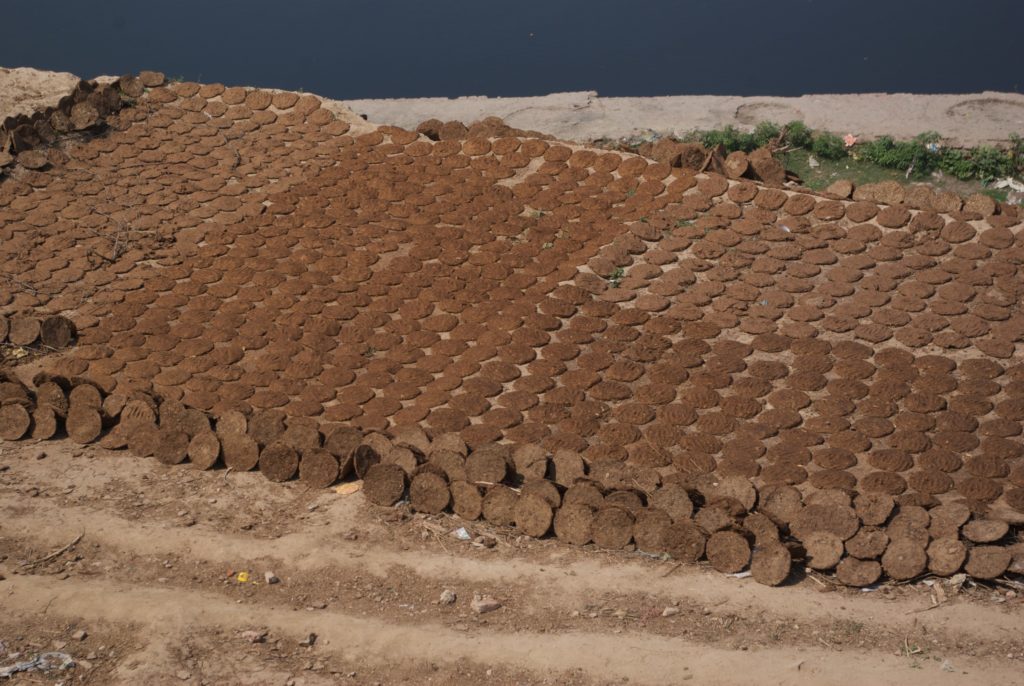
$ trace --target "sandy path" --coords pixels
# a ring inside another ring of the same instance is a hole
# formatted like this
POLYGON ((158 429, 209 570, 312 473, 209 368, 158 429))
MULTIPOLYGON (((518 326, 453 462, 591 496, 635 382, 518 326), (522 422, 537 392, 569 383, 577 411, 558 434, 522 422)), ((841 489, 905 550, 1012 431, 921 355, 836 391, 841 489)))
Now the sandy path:
POLYGON ((469 683, 490 668, 493 683, 675 683, 740 684, 756 673, 761 684, 849 684, 851 672, 872 684, 934 684, 973 683, 1015 683, 1023 656, 1018 614, 1005 605, 960 598, 929 612, 926 592, 908 587, 868 595, 845 592, 820 593, 818 583, 807 580, 779 590, 704 571, 625 555, 597 556, 552 543, 503 543, 489 551, 430 534, 456 525, 446 517, 385 523, 400 511, 369 508, 360 495, 346 497, 269 484, 258 475, 173 469, 99 450, 49 443, 43 460, 32 445, 4 446, 0 476, 0 571, 0 602, 24 633, 43 632, 46 622, 109 629, 140 644, 139 649, 107 664, 104 683, 136 683, 178 671, 194 684, 221 674, 195 655, 231 655, 231 683, 316 683, 330 672, 306 668, 335 660, 355 660, 354 672, 374 675, 372 683, 407 683, 430 664, 469 683), (258 626, 284 643, 274 658, 258 655, 238 634, 258 626), (224 570, 250 569, 257 580, 270 568, 283 580, 276 586, 234 583, 224 570), (85 536, 75 549, 47 564, 21 569, 20 564, 63 546, 81 532, 85 536), (505 607, 479 617, 467 608, 474 591, 496 596, 505 607), (458 588, 459 602, 448 608, 435 603, 441 588, 458 588), (310 631, 319 637, 313 648, 296 645, 310 631), (681 610, 675 617, 660 616, 668 604, 681 610), (187 639, 189 656, 171 649, 187 639))

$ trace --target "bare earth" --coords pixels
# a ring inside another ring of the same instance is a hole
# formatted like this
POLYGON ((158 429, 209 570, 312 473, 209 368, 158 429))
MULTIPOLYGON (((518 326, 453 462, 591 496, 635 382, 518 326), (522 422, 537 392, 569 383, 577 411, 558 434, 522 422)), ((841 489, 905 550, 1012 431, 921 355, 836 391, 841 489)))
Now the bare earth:
MULTIPOLYGON (((0 603, 4 608, 0 636, 9 651, 65 650, 76 658, 75 683, 118 684, 405 684, 409 683, 568 684, 749 684, 753 673, 761 684, 1021 684, 1020 599, 982 588, 966 589, 932 610, 933 591, 926 585, 884 587, 870 594, 838 588, 815 577, 777 590, 694 566, 679 566, 626 553, 606 553, 496 533, 497 546, 489 549, 458 540, 447 533, 464 523, 445 515, 425 518, 366 505, 363 496, 304 490, 298 483, 272 484, 256 473, 196 472, 93 448, 51 442, 4 444, 0 464, 0 603), (469 607, 475 593, 493 595, 504 607, 478 616, 469 607), (27 566, 81 535, 79 544, 45 563, 27 566), (444 588, 458 594, 453 606, 437 604, 444 588), (246 631, 267 632, 262 642, 251 643, 246 631), (250 571, 253 583, 237 583, 237 572, 250 571), (281 578, 279 585, 264 584, 266 570, 281 578), (298 645, 312 632, 318 636, 311 648, 298 645), (88 633, 83 641, 71 638, 80 628, 88 633)), ((12 683, 69 683, 66 672, 17 676, 12 683)), ((489 533, 483 524, 471 527, 473 535, 489 533)))

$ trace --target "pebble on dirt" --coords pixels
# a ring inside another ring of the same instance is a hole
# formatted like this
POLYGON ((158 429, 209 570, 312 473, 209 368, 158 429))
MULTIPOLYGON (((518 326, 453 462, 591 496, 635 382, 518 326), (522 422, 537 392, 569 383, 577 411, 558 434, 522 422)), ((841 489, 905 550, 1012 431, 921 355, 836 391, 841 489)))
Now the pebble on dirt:
POLYGON ((88 633, 84 630, 78 630, 73 633, 71 637, 75 640, 81 641, 88 637, 88 633))
POLYGON ((299 642, 300 647, 312 647, 316 642, 318 637, 316 633, 309 633, 304 639, 299 642))
POLYGON ((500 609, 503 605, 498 601, 490 596, 475 594, 471 604, 472 610, 477 614, 485 614, 500 609))
POLYGON ((268 585, 272 585, 280 583, 280 579, 271 571, 266 571, 264 575, 265 581, 268 585))
POLYGON ((444 605, 450 605, 456 602, 457 598, 457 594, 450 589, 444 589, 440 595, 439 604, 444 605))
POLYGON ((679 614, 680 612, 679 608, 673 606, 665 607, 661 615, 663 617, 669 617, 674 616, 679 614))
POLYGON ((253 644, 265 642, 267 635, 266 631, 248 630, 241 633, 242 638, 253 644))

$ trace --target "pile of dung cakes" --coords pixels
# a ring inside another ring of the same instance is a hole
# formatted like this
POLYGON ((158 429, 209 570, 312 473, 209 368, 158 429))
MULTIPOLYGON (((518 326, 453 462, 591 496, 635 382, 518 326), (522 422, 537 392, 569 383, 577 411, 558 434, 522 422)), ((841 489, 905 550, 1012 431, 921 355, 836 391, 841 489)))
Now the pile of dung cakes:
POLYGON ((748 570, 759 583, 776 586, 788 579, 795 561, 822 572, 833 571, 839 583, 865 587, 882 579, 907 580, 926 574, 949 576, 963 570, 975 578, 992 580, 1021 562, 1014 547, 995 545, 1010 534, 1008 522, 975 513, 956 502, 929 508, 897 503, 892 496, 876 493, 853 496, 841 490, 817 490, 806 496, 790 485, 758 489, 744 476, 664 479, 625 464, 597 468, 577 453, 563 449, 551 454, 539 446, 490 443, 470 449, 456 432, 432 437, 416 425, 395 427, 386 433, 362 431, 352 426, 295 420, 271 409, 249 417, 234 411, 214 419, 201 410, 141 393, 109 394, 85 379, 71 380, 40 373, 29 389, 8 375, 0 384, 0 439, 68 437, 77 444, 94 444, 173 465, 185 463, 202 470, 222 465, 237 471, 256 470, 275 483, 296 478, 313 488, 329 487, 340 479, 361 478, 366 499, 385 507, 407 500, 413 511, 431 514, 450 512, 469 522, 481 519, 537 539, 552 536, 567 543, 613 550, 632 549, 688 563, 704 560, 725 574, 748 570))
POLYGON ((980 195, 966 199, 892 182, 827 193, 684 169, 672 155, 660 162, 534 136, 493 122, 417 132, 372 124, 312 95, 185 82, 145 88, 135 104, 109 116, 104 136, 59 138, 44 169, 18 165, 0 181, 0 270, 14 288, 0 291, 0 312, 67 311, 78 326, 76 346, 45 367, 81 396, 67 434, 117 447, 168 461, 222 462, 280 479, 313 474, 317 454, 328 482, 332 460, 366 479, 367 496, 380 503, 407 497, 417 508, 475 514, 532 533, 613 548, 636 547, 731 569, 748 565, 769 582, 788 559, 835 571, 850 582, 959 567, 983 577, 1015 562, 1014 537, 1024 515, 1024 370, 1019 351, 1024 339, 1024 240, 1019 209, 980 195), (431 442, 399 439, 404 427, 417 427, 431 442), (90 380, 102 397, 73 387, 90 380))
POLYGON ((52 162, 58 163, 63 159, 59 148, 51 147, 63 137, 73 134, 82 135, 101 133, 107 122, 107 118, 118 113, 123 107, 130 106, 150 88, 163 85, 166 77, 160 72, 145 71, 137 75, 126 75, 108 82, 80 80, 77 85, 54 106, 43 108, 31 113, 9 116, 0 121, 0 178, 10 171, 15 162, 25 169, 40 170, 47 168, 52 162))
POLYGON ((469 450, 454 433, 431 440, 417 427, 399 427, 388 438, 374 434, 375 450, 385 458, 365 471, 365 496, 377 505, 392 505, 406 496, 413 510, 432 514, 449 510, 467 521, 482 518, 495 525, 513 527, 529 537, 554 536, 565 542, 614 550, 634 549, 690 563, 706 559, 713 568, 729 574, 748 570, 758 582, 775 586, 788 579, 794 559, 820 572, 832 571, 842 584, 867 587, 883 578, 906 580, 925 574, 949 576, 963 570, 975 578, 992 579, 1024 563, 1020 549, 995 544, 1008 539, 1009 523, 975 513, 959 502, 928 508, 898 502, 891 496, 879 493, 854 495, 840 490, 818 490, 805 497, 795 487, 783 485, 758 489, 745 476, 660 479, 626 464, 596 469, 578 454, 564 449, 551 454, 536 445, 511 446, 493 443, 469 450))
POLYGON ((35 348, 45 351, 54 351, 63 349, 73 344, 77 334, 76 325, 68 318, 61 315, 38 316, 33 313, 15 313, 8 317, 0 312, 0 346, 5 344, 21 348, 35 348))

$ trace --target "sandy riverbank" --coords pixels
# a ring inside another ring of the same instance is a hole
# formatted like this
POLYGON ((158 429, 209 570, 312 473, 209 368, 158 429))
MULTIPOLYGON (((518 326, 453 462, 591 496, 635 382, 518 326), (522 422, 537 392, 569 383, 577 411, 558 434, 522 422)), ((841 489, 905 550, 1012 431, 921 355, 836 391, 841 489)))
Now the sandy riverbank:
MULTIPOLYGON (((877 94, 808 95, 796 98, 770 97, 697 96, 608 98, 591 91, 522 98, 473 97, 366 100, 347 100, 343 103, 372 122, 412 128, 428 118, 469 122, 496 115, 515 128, 538 130, 566 140, 586 141, 604 138, 622 138, 649 131, 677 135, 696 129, 709 129, 732 125, 747 128, 761 121, 785 122, 800 119, 813 128, 868 137, 887 135, 906 139, 924 131, 937 131, 952 144, 968 146, 1005 142, 1011 134, 1024 134, 1024 94, 990 92, 956 95, 877 94)), ((53 104, 73 86, 77 75, 24 68, 0 69, 0 118, 53 104)))

